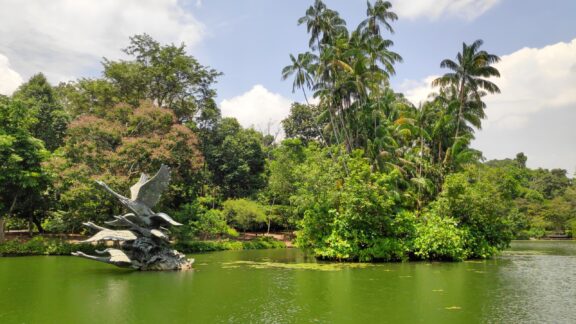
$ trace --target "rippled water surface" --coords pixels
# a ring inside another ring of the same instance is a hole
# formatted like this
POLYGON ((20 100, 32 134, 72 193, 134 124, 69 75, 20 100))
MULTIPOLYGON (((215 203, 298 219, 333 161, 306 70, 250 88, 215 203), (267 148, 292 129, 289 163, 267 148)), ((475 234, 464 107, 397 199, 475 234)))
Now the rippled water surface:
POLYGON ((154 273, 128 271, 83 259, 70 257, 36 257, 0 258, 0 323, 337 323, 576 323, 576 242, 514 242, 510 250, 493 260, 456 263, 423 263, 363 264, 317 263, 296 249, 221 252, 195 255, 195 271, 154 273))

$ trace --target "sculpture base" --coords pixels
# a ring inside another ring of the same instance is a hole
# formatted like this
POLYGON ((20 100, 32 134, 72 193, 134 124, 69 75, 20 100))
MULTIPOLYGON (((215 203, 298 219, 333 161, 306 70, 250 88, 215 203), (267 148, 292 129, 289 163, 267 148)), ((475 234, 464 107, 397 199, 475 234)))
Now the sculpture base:
POLYGON ((179 252, 176 250, 163 249, 160 254, 153 255, 150 259, 146 260, 143 264, 137 261, 133 261, 133 267, 143 271, 153 271, 190 270, 195 259, 188 259, 184 254, 179 252))
POLYGON ((78 252, 72 253, 72 255, 115 265, 119 267, 136 269, 142 271, 183 271, 191 269, 195 259, 188 259, 184 254, 172 249, 168 247, 160 248, 156 247, 153 251, 146 251, 149 253, 141 253, 142 251, 137 249, 133 249, 134 247, 124 243, 122 247, 127 247, 131 248, 125 251, 117 249, 109 248, 102 251, 95 251, 100 254, 109 254, 109 256, 98 256, 88 255, 82 252, 78 252))

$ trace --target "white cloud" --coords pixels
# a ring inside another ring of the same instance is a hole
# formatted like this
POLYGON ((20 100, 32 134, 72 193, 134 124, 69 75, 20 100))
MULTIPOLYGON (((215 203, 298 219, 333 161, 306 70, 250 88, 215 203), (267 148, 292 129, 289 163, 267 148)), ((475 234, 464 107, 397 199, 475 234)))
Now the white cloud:
POLYGON ((11 69, 10 63, 7 57, 1 54, 0 55, 0 94, 7 95, 11 95, 14 90, 23 82, 22 77, 15 71, 11 69))
MULTIPOLYGON (((525 48, 501 57, 502 61, 494 66, 500 71, 501 78, 492 80, 500 87, 502 94, 486 96, 487 118, 483 123, 483 131, 478 133, 475 145, 490 158, 499 158, 510 157, 521 151, 526 152, 533 166, 554 167, 562 167, 572 171, 576 163, 573 149, 576 138, 576 129, 573 122, 573 116, 576 112, 576 38, 569 42, 562 42, 541 48, 525 48)), ((417 104, 433 91, 430 85, 435 76, 430 76, 418 81, 407 80, 403 82, 400 88, 413 103, 417 104)))
POLYGON ((404 80, 400 85, 400 90, 408 100, 417 106, 428 99, 428 97, 434 90, 431 86, 432 81, 439 76, 433 75, 418 81, 414 80, 404 80))
MULTIPOLYGON (((562 42, 541 48, 523 48, 511 54, 502 56, 500 62, 494 66, 500 71, 501 77, 493 80, 499 87, 503 93, 486 97, 487 109, 487 126, 507 129, 524 127, 530 115, 546 109, 576 105, 576 39, 566 43, 562 42)), ((404 92, 407 98, 416 105, 427 98, 428 94, 434 91, 430 83, 438 76, 429 76, 421 80, 405 80, 400 86, 400 90, 404 92)))
POLYGON ((392 2, 394 11, 398 13, 401 17, 405 17, 409 19, 414 19, 424 17, 433 20, 437 19, 443 16, 449 16, 468 20, 472 20, 478 17, 496 5, 501 0, 397 0, 392 2))
POLYGON ((252 127, 265 133, 276 135, 281 129, 281 121, 289 115, 291 105, 292 101, 280 95, 271 92, 261 85, 256 85, 251 89, 242 95, 229 99, 223 100, 220 105, 222 111, 222 115, 226 117, 235 117, 243 127, 252 127))
POLYGON ((13 68, 23 76, 28 77, 38 72, 44 72, 52 82, 67 80, 97 70, 102 57, 117 58, 121 55, 120 49, 126 47, 130 35, 147 33, 160 42, 184 42, 189 46, 194 46, 203 38, 204 26, 181 7, 178 0, 52 0, 48 1, 40 0, 3 0, 0 12, 0 52, 7 56, 12 63, 13 68))
MULTIPOLYGON (((490 126, 507 128, 510 119, 518 120, 547 109, 570 106, 576 106, 576 38, 567 44, 563 42, 541 48, 524 48, 509 55, 502 56, 502 61, 495 66, 501 72, 501 78, 494 80, 499 86, 502 92, 498 95, 488 97, 486 101, 488 106, 487 113, 490 126)), ((523 122, 516 126, 521 127, 527 123, 523 122)))

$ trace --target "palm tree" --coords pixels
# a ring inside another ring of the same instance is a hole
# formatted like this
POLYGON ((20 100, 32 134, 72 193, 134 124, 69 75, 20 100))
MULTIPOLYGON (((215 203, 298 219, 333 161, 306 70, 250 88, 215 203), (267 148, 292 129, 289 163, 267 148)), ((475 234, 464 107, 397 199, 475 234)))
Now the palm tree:
POLYGON ((345 26, 345 22, 336 11, 327 8, 325 4, 320 0, 315 0, 314 4, 308 8, 305 15, 298 20, 298 25, 306 24, 307 31, 310 35, 309 45, 313 50, 315 42, 318 51, 321 51, 321 43, 326 43, 333 39, 337 34, 346 30, 345 26))
POLYGON ((309 89, 313 87, 314 83, 314 78, 315 62, 317 59, 316 55, 309 52, 298 54, 297 59, 290 53, 290 58, 292 64, 285 67, 282 71, 282 80, 285 80, 291 76, 294 75, 293 87, 292 92, 295 92, 295 88, 301 88, 303 92, 306 103, 309 104, 306 93, 305 87, 309 89))
POLYGON ((433 81, 432 85, 445 88, 451 86, 455 88, 454 94, 459 104, 457 119, 458 120, 456 129, 455 138, 459 136, 460 122, 462 119, 463 111, 470 96, 477 102, 481 102, 481 98, 483 95, 482 89, 491 94, 500 92, 498 86, 485 78, 501 76, 499 71, 491 65, 498 62, 501 59, 496 55, 490 54, 483 50, 479 50, 483 43, 483 40, 477 40, 470 45, 463 43, 462 52, 457 54, 457 62, 447 59, 443 60, 440 65, 443 68, 447 68, 453 71, 445 74, 433 81))
POLYGON ((367 18, 360 23, 357 30, 364 29, 366 33, 373 35, 380 35, 380 29, 379 22, 391 33, 395 33, 393 29, 389 22, 390 21, 394 21, 398 19, 398 16, 394 12, 388 11, 392 6, 389 1, 377 0, 373 7, 369 1, 367 3, 367 18))
POLYGON ((394 64, 397 62, 402 62, 402 57, 388 48, 394 44, 391 40, 384 39, 378 36, 379 37, 373 37, 368 39, 363 42, 363 49, 365 50, 371 64, 370 69, 373 71, 380 70, 377 72, 382 72, 387 79, 389 79, 391 75, 395 74, 394 64), (379 62, 383 67, 381 70, 377 65, 379 62))
POLYGON ((311 47, 320 39, 323 14, 327 8, 325 4, 320 0, 316 0, 313 5, 306 10, 306 15, 298 19, 298 25, 306 23, 307 31, 310 35, 309 47, 311 47))

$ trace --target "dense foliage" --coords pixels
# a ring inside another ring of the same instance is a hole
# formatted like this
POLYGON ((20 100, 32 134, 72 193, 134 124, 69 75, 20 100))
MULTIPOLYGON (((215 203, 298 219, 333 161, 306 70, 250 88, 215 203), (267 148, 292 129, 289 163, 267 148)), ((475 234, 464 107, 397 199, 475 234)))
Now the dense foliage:
POLYGON ((104 221, 123 210, 93 183, 100 179, 122 193, 144 172, 153 173, 163 162, 172 168, 172 184, 158 206, 184 225, 173 230, 183 252, 277 246, 265 240, 249 243, 233 242, 244 232, 296 231, 296 244, 322 259, 359 261, 454 260, 489 257, 506 247, 512 238, 540 238, 551 234, 571 236, 576 229, 576 184, 564 170, 528 169, 526 156, 520 152, 516 158, 482 163, 482 153, 469 146, 485 117, 485 96, 501 91, 493 81, 500 73, 493 65, 500 58, 482 49, 482 40, 463 45, 455 60, 445 59, 439 65, 449 71, 434 81, 435 92, 417 107, 391 88, 389 81, 402 57, 391 50, 394 42, 386 37, 394 32, 392 24, 398 18, 388 1, 368 2, 365 20, 351 29, 338 13, 317 0, 298 21, 309 32, 309 51, 290 56, 289 65, 282 69, 282 79, 293 78, 292 87, 303 91, 306 103, 294 103, 283 124, 285 139, 279 143, 255 130, 243 128, 235 118, 221 118, 213 86, 220 73, 203 65, 186 52, 184 45, 161 45, 146 34, 133 36, 125 50, 128 60, 104 60, 102 78, 81 79, 52 87, 41 73, 34 76, 9 97, 0 97, 0 228, 7 219, 9 229, 29 227, 30 231, 82 232, 82 221, 104 221))

